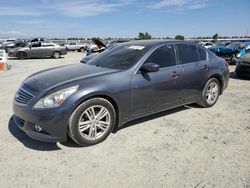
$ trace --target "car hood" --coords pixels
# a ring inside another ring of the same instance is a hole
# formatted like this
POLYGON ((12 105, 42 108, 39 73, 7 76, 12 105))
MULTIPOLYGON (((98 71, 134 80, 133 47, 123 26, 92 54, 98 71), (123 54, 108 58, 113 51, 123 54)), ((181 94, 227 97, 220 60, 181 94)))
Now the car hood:
POLYGON ((99 48, 105 48, 106 50, 107 46, 105 44, 98 39, 96 38, 92 38, 92 40, 98 47, 99 48))
POLYGON ((96 66, 83 64, 79 63, 80 64, 68 65, 59 67, 45 70, 34 74, 30 76, 25 80, 23 84, 25 88, 34 92, 39 92, 44 90, 51 89, 58 86, 69 83, 71 82, 89 78, 92 77, 99 76, 116 72, 118 72, 121 70, 110 69, 98 67, 96 66))

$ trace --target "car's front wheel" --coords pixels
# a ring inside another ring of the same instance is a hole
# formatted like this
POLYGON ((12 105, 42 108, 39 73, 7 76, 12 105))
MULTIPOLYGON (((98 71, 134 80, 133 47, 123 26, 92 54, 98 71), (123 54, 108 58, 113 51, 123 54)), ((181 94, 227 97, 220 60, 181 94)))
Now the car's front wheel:
POLYGON ((219 97, 220 91, 220 85, 219 81, 215 78, 212 78, 208 80, 203 90, 202 94, 202 98, 200 102, 198 104, 204 107, 210 107, 214 105, 217 101, 219 97))
POLYGON ((18 60, 19 59, 23 59, 27 58, 27 54, 24 52, 18 52, 17 55, 18 60))
POLYGON ((97 144, 103 141, 108 137, 112 130, 115 125, 116 115, 115 110, 113 106, 110 102, 105 99, 101 98, 94 98, 86 101, 79 106, 72 114, 69 120, 69 127, 68 134, 74 141, 80 145, 84 146, 88 146, 92 145, 97 144))

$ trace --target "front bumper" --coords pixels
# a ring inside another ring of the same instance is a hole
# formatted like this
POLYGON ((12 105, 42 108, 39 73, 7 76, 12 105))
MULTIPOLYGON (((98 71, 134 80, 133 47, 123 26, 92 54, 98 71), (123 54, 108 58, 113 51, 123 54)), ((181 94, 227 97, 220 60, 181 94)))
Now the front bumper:
POLYGON ((11 51, 9 52, 8 53, 9 58, 10 57, 18 57, 16 56, 17 54, 18 53, 11 51))
POLYGON ((42 110, 33 110, 31 107, 27 106, 21 106, 17 104, 14 101, 13 105, 14 117, 14 121, 17 126, 22 130, 30 137, 37 140, 47 142, 58 142, 66 141, 67 139, 67 132, 68 122, 70 115, 71 114, 69 108, 71 107, 58 108, 42 110), (38 131, 35 127, 39 125, 42 129, 38 131))

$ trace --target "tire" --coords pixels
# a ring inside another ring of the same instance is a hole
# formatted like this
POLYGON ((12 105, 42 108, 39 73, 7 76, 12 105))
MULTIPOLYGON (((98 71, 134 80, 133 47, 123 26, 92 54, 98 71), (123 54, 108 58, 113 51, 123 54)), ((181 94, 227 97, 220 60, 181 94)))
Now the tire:
POLYGON ((27 54, 24 52, 18 52, 17 55, 18 60, 19 59, 23 59, 27 58, 27 54))
POLYGON ((82 54, 85 50, 86 49, 82 47, 81 49, 80 47, 80 52, 82 52, 82 54))
POLYGON ((61 53, 57 51, 56 50, 53 54, 53 58, 58 59, 61 57, 61 53))
POLYGON ((217 101, 219 97, 221 87, 219 82, 216 78, 212 78, 208 80, 203 90, 202 94, 202 98, 200 102, 198 104, 203 107, 211 107, 216 104, 217 101))
POLYGON ((236 65, 237 60, 236 56, 237 58, 237 54, 232 54, 230 57, 230 64, 235 65, 236 65))
POLYGON ((71 115, 69 121, 69 125, 68 134, 73 141, 82 146, 89 146, 97 144, 105 140, 109 135, 113 129, 115 125, 116 119, 116 114, 114 108, 110 102, 102 98, 94 98, 86 101, 81 104, 71 115))

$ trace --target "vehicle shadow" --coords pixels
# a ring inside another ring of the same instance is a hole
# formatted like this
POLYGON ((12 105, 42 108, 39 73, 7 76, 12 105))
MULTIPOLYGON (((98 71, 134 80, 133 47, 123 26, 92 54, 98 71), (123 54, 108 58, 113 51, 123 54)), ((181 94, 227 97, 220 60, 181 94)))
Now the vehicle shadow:
POLYGON ((21 130, 16 126, 14 121, 13 116, 12 116, 9 121, 8 128, 10 133, 25 146, 28 148, 35 150, 42 151, 51 151, 60 150, 61 148, 57 146, 57 143, 47 143, 38 141, 30 138, 21 130))
MULTIPOLYGON (((34 58, 27 58, 21 59, 14 57, 8 57, 8 60, 15 60, 24 61, 38 59, 53 59, 55 58, 48 57, 44 57, 38 58, 40 57, 34 58)), ((59 58, 57 59, 63 59, 66 57, 62 56, 59 58)))
POLYGON ((116 129, 112 132, 114 133, 123 129, 128 128, 137 124, 138 124, 148 121, 152 120, 165 116, 169 115, 182 111, 187 110, 193 108, 202 108, 198 105, 194 104, 189 104, 191 105, 187 105, 183 106, 168 110, 154 114, 140 118, 130 121, 126 123, 121 127, 116 129))
POLYGON ((238 77, 235 72, 230 72, 230 77, 231 79, 244 80, 249 80, 250 78, 244 77, 238 77))
POLYGON ((60 142, 61 145, 71 148, 78 148, 89 147, 87 146, 83 146, 79 145, 76 143, 75 143, 68 135, 67 140, 66 142, 60 142))

